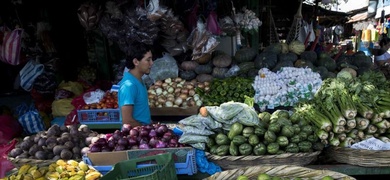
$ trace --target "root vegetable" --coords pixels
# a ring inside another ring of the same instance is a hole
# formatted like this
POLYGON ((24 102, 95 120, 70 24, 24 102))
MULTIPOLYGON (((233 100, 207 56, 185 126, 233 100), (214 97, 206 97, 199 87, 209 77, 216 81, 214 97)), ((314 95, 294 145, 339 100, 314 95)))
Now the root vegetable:
POLYGON ((200 84, 197 84, 197 87, 201 89, 204 89, 205 87, 206 86, 202 83, 198 83, 200 84))
POLYGON ((196 92, 195 91, 194 89, 190 89, 188 93, 190 97, 191 96, 194 96, 196 92))
POLYGON ((157 88, 156 91, 156 95, 161 95, 163 91, 162 88, 157 88))
POLYGON ((172 87, 169 87, 167 90, 168 93, 172 93, 176 90, 172 87))
POLYGON ((183 94, 188 94, 188 92, 189 90, 185 88, 183 88, 180 92, 183 94))
POLYGON ((181 97, 177 97, 174 102, 175 105, 179 106, 183 103, 183 99, 181 97))
POLYGON ((164 80, 166 83, 171 83, 172 81, 172 79, 170 78, 168 78, 164 80))
POLYGON ((180 88, 176 88, 174 91, 174 93, 180 93, 182 89, 180 88))
POLYGON ((171 101, 166 101, 165 104, 166 107, 172 107, 173 106, 173 102, 171 101))
POLYGON ((179 95, 180 98, 184 100, 187 99, 188 95, 183 93, 179 95))
POLYGON ((174 82, 179 83, 182 81, 182 78, 178 77, 174 79, 174 82))
POLYGON ((159 87, 164 83, 160 80, 159 80, 155 82, 154 85, 159 87))

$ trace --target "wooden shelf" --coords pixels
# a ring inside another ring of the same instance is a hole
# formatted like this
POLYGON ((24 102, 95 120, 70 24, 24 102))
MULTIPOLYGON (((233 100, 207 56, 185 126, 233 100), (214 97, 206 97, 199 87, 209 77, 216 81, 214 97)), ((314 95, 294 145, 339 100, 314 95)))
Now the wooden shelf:
POLYGON ((151 114, 151 116, 189 116, 197 114, 198 112, 199 107, 180 108, 171 107, 164 107, 160 108, 150 108, 151 114))

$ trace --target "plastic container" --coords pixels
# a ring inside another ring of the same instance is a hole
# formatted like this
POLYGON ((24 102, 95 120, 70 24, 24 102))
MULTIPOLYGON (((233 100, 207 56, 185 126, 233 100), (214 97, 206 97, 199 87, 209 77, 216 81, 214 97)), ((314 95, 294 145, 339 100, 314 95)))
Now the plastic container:
POLYGON ((80 124, 119 124, 123 123, 120 121, 120 113, 119 109, 92 109, 90 110, 79 110, 77 111, 80 124))
MULTIPOLYGON (((175 170, 176 170, 176 174, 180 174, 193 175, 197 173, 196 159, 195 154, 195 150, 193 149, 187 153, 186 158, 184 162, 174 162, 175 170)), ((87 156, 83 156, 83 161, 87 164, 92 166, 102 174, 104 175, 108 173, 112 168, 114 166, 106 165, 102 166, 100 165, 96 165, 96 167, 93 163, 87 156)), ((171 151, 173 155, 176 152, 171 151)))
POLYGON ((123 161, 115 164, 113 169, 103 176, 100 180, 133 180, 177 180, 177 176, 175 172, 174 166, 174 162, 171 153, 163 153, 165 154, 160 154, 152 156, 134 159, 128 160, 123 161))

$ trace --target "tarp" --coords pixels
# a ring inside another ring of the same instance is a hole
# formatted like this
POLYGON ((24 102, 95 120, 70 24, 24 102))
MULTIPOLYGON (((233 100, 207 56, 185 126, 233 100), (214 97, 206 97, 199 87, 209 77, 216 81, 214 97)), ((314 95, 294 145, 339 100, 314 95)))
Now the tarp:
POLYGON ((382 9, 383 10, 385 10, 384 16, 385 14, 385 16, 390 14, 390 0, 379 0, 378 2, 375 18, 381 18, 382 9))

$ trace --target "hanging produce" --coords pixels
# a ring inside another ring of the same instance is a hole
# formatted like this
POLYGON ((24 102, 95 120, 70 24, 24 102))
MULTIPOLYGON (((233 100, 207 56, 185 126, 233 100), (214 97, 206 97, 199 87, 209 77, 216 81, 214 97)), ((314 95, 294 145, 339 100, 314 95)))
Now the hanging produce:
POLYGON ((294 19, 291 26, 286 39, 286 43, 289 44, 298 38, 299 34, 300 34, 300 30, 302 26, 302 17, 303 19, 302 12, 302 4, 303 0, 298 1, 300 2, 299 7, 296 14, 295 13, 294 19))
POLYGON ((101 17, 102 12, 101 6, 91 2, 84 2, 79 8, 77 14, 80 22, 83 27, 88 31, 94 29, 98 24, 101 17))
POLYGON ((147 11, 140 7, 133 9, 126 8, 125 5, 116 3, 109 0, 106 4, 106 11, 100 22, 100 28, 103 34, 107 36, 107 38, 117 43, 123 52, 127 52, 129 44, 130 44, 134 41, 136 41, 151 45, 157 39, 159 30, 158 23, 150 20, 147 16, 147 11))
POLYGON ((203 57, 206 56, 210 55, 215 49, 219 43, 216 38, 210 32, 206 30, 205 24, 200 20, 198 20, 197 25, 197 26, 191 33, 187 40, 187 41, 190 46, 192 50, 192 60, 197 60, 197 61, 203 57))

